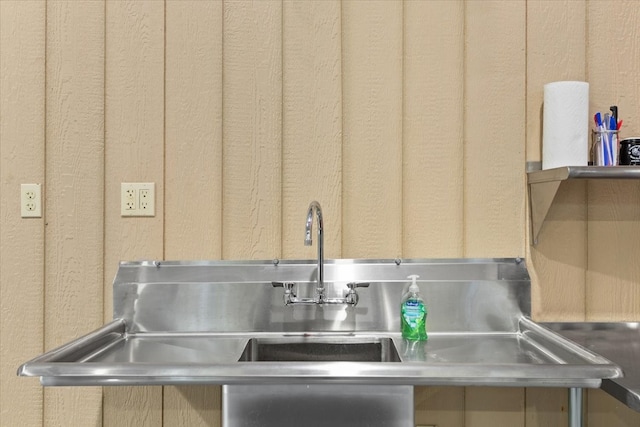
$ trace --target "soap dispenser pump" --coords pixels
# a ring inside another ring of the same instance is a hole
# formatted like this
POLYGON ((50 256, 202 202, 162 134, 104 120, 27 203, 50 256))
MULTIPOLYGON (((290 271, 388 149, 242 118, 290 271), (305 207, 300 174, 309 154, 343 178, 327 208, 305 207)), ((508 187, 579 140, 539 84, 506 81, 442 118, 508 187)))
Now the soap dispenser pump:
POLYGON ((407 293, 403 296, 401 306, 401 327, 402 337, 409 340, 418 341, 426 341, 428 337, 426 331, 426 324, 427 310, 424 301, 420 295, 420 290, 417 284, 418 275, 407 276, 412 282, 407 293))

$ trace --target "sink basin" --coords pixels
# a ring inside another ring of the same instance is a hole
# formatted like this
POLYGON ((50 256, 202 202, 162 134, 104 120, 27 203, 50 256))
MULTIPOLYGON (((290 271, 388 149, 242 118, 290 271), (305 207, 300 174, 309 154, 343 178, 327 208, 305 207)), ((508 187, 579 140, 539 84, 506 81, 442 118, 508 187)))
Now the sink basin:
POLYGON ((276 362, 329 362, 333 361, 348 362, 397 362, 401 361, 395 346, 390 338, 375 338, 366 340, 355 338, 322 338, 293 337, 280 339, 266 338, 254 338, 249 340, 239 360, 241 362, 253 362, 257 361, 276 362))

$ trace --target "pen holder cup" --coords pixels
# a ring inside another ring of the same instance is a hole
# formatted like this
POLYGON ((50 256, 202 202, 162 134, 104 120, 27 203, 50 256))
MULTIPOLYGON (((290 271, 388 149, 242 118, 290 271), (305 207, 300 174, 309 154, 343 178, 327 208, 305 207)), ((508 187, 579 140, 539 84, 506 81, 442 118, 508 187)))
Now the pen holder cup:
POLYGON ((614 166, 619 164, 619 147, 618 130, 592 130, 592 141, 591 152, 593 165, 598 166, 614 166))

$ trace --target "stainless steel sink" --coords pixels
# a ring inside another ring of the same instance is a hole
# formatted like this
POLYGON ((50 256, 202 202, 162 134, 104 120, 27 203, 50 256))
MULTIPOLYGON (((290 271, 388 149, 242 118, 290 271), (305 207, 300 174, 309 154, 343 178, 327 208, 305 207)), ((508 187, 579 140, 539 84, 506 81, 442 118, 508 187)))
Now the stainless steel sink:
POLYGON ((51 351, 19 367, 19 375, 40 377, 44 385, 240 384, 316 384, 325 383, 395 385, 455 385, 600 387, 603 378, 616 378, 623 374, 618 366, 530 320, 530 280, 522 260, 505 259, 473 260, 328 260, 325 266, 325 284, 328 298, 346 292, 348 281, 368 282, 371 286, 361 289, 358 307, 336 305, 284 306, 281 289, 273 288, 272 281, 292 281, 313 286, 316 261, 122 262, 114 282, 114 320, 93 333, 51 351), (428 307, 429 342, 415 343, 402 340, 399 331, 399 302, 409 274, 420 274, 419 285, 428 307))
POLYGON ((374 338, 366 339, 351 337, 328 337, 324 338, 312 337, 286 337, 281 339, 270 338, 253 338, 249 340, 239 360, 241 362, 343 362, 400 362, 401 360, 391 338, 374 338))
POLYGON ((622 376, 619 366, 531 321, 530 280, 523 259, 439 259, 431 260, 329 260, 324 262, 323 301, 343 302, 350 283, 369 283, 368 287, 358 289, 359 304, 285 305, 286 293, 294 287, 274 288, 273 282, 294 283, 297 300, 304 302, 316 290, 317 261, 158 261, 121 263, 113 285, 114 304, 113 321, 93 332, 26 362, 18 370, 19 375, 40 377, 43 386, 223 384, 223 427, 254 425, 273 426, 304 425, 373 425, 400 427, 413 426, 413 385, 553 386, 571 389, 571 414, 580 412, 581 387, 600 387, 603 380, 622 376), (399 303, 410 274, 420 275, 418 284, 428 307, 428 342, 410 342, 400 338, 399 303))

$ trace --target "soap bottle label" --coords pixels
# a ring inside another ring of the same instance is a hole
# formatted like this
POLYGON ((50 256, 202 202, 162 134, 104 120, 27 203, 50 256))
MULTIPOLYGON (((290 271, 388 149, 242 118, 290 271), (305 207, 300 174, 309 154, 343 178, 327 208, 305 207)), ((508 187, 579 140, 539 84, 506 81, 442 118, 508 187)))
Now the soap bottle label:
POLYGON ((416 340, 422 341, 427 339, 426 326, 426 309, 422 301, 415 299, 409 299, 402 304, 401 325, 403 339, 416 340))

